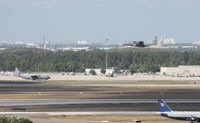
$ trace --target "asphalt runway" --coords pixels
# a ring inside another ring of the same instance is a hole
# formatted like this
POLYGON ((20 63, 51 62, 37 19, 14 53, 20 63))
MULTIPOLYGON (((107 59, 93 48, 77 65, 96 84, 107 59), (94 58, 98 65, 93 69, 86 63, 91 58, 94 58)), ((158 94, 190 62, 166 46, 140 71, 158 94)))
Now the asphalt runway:
MULTIPOLYGON (((146 84, 148 85, 128 84, 79 84, 82 82, 78 82, 78 84, 70 84, 63 82, 55 82, 27 81, 0 81, 0 97, 1 95, 6 99, 6 94, 15 94, 15 97, 9 95, 8 98, 23 98, 23 94, 25 99, 26 97, 36 99, 40 98, 44 99, 76 99, 74 98, 81 99, 124 99, 123 102, 126 103, 134 103, 134 101, 126 101, 126 99, 155 99, 159 97, 162 97, 166 99, 184 99, 188 102, 192 101, 197 104, 199 101, 194 99, 199 99, 200 95, 200 85, 161 85, 158 84, 154 85, 146 84)), ((59 101, 55 104, 69 104, 73 101, 67 103, 65 100, 63 101, 59 101)), ((99 101, 99 103, 110 103, 103 101, 99 101)), ((43 101, 38 103, 42 104, 46 102, 43 101)), ((50 100, 49 104, 52 104, 50 100)), ((147 103, 148 101, 143 102, 147 103)), ((95 101, 92 102, 95 103, 95 101)))
MULTIPOLYGON (((147 85, 129 84, 125 85, 121 84, 91 84, 65 85, 53 83, 43 82, 29 82, 23 81, 19 82, 13 81, 0 81, 0 95, 13 94, 17 94, 21 95, 26 94, 38 94, 38 98, 37 96, 36 99, 8 99, 4 96, 5 99, 0 99, 0 106, 8 108, 10 112, 0 112, 0 115, 8 115, 12 114, 17 115, 77 115, 153 115, 157 114, 158 108, 156 107, 157 97, 162 97, 171 105, 172 109, 185 110, 183 107, 189 107, 186 110, 199 110, 199 106, 200 100, 200 88, 194 89, 187 89, 187 87, 199 87, 199 85, 147 85), (12 106, 25 106, 29 112, 20 111, 18 112, 12 112, 12 106), (72 98, 75 96, 80 96, 82 98, 80 95, 93 95, 87 99, 68 99, 65 95, 73 95, 72 98), (45 94, 56 94, 56 96, 52 96, 48 99, 45 99, 45 95, 41 100, 39 96, 45 94), (41 107, 35 110, 33 109, 41 105, 48 109, 41 110, 41 107), (48 105, 59 105, 63 110, 59 110, 59 107, 55 106, 48 108, 48 105), (153 88, 155 87, 163 89, 155 90, 149 90, 148 87, 153 88), (82 106, 85 111, 77 110, 82 106), (58 95, 62 95, 61 99, 56 99, 58 95), (103 95, 100 99, 96 99, 98 95, 103 95), (107 109, 113 105, 113 110, 107 109), (70 105, 64 109, 65 105, 70 105), (102 107, 106 106, 103 111, 102 107), (33 108, 27 106, 35 106, 33 108), (70 108, 70 106, 71 110, 64 110, 70 108), (123 104, 121 105, 114 105, 116 104, 123 104), (128 105, 132 103, 134 105, 128 105), (130 106, 133 106, 131 110, 130 106), (150 108, 154 106, 156 108, 150 108), (125 111, 129 109, 131 111, 125 111), (98 111, 94 110, 97 108, 98 111), (109 111, 104 111, 106 109, 109 111), (32 113, 31 111, 36 111, 32 113), (37 111, 42 111, 40 112, 35 112, 37 111), (55 112, 59 111, 61 112, 55 112)), ((78 123, 78 121, 51 121, 43 119, 34 120, 38 123, 78 123)), ((1 111, 8 111, 7 109, 1 111)), ((79 123, 85 123, 84 121, 79 123)))
POLYGON ((170 94, 177 93, 184 93, 184 91, 187 91, 185 88, 190 87, 199 87, 199 89, 193 90, 188 89, 188 92, 188 93, 185 94, 200 94, 200 85, 152 85, 149 84, 145 85, 139 84, 141 85, 135 84, 83 84, 71 84, 67 85, 59 83, 53 82, 55 83, 42 82, 38 82, 10 81, 0 81, 0 94, 25 93, 44 92, 50 92, 54 93, 58 92, 73 93, 77 93, 83 92, 86 94, 155 94, 172 93, 170 94), (163 88, 163 90, 153 90, 149 91, 148 88, 163 88), (146 88, 146 90, 137 91, 134 91, 134 89, 137 89, 138 90, 138 88, 146 88), (133 87, 133 91, 127 91, 125 90, 126 88, 130 90, 131 87, 132 89, 133 87), (184 86, 184 89, 181 89, 179 88, 184 86), (174 88, 178 88, 180 89, 175 90, 174 88), (170 91, 170 88, 172 88, 172 91, 170 91), (115 90, 117 91, 112 91, 115 90))
MULTIPOLYGON (((155 99, 0 99, 0 106, 23 106, 46 105, 55 105, 74 104, 128 104, 137 103, 148 104, 157 103, 157 100, 155 99)), ((169 103, 200 103, 200 99, 189 99, 191 100, 185 99, 166 99, 166 102, 169 103)))
MULTIPOLYGON (((150 105, 155 105, 159 96, 165 99, 167 103, 172 103, 176 105, 176 103, 181 103, 183 107, 187 104, 191 105, 193 109, 191 110, 195 110, 195 107, 198 107, 200 102, 200 86, 198 85, 154 85, 138 85, 108 84, 75 84, 71 85, 61 83, 51 82, 39 82, 33 81, 35 82, 17 81, 0 81, 0 96, 2 96, 0 100, 0 106, 32 106, 42 106, 46 106, 57 105, 69 107, 68 105, 74 105, 76 111, 79 106, 87 107, 84 110, 88 107, 91 108, 88 105, 92 104, 93 107, 98 107, 98 110, 101 109, 101 106, 106 106, 114 104, 123 104, 121 105, 115 105, 115 110, 120 110, 120 106, 129 107, 127 106, 133 103, 135 107, 139 106, 135 104, 141 104, 137 110, 152 109, 147 107, 150 105), (147 108, 141 108, 146 107, 147 108)), ((28 107, 28 109, 32 110, 32 107, 28 107)))

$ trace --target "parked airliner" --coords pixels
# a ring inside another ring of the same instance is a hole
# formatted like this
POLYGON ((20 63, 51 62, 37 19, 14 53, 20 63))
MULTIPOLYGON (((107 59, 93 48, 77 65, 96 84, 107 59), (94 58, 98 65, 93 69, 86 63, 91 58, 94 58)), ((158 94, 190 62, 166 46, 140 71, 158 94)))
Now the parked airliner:
POLYGON ((200 112, 188 111, 173 111, 165 102, 162 98, 158 98, 158 105, 160 109, 160 115, 166 117, 174 119, 181 120, 191 121, 191 123, 196 123, 194 122, 200 123, 200 112))
POLYGON ((16 68, 15 69, 14 75, 17 76, 18 76, 25 79, 30 80, 46 80, 50 79, 50 76, 48 75, 34 74, 23 74, 18 70, 20 69, 16 68))

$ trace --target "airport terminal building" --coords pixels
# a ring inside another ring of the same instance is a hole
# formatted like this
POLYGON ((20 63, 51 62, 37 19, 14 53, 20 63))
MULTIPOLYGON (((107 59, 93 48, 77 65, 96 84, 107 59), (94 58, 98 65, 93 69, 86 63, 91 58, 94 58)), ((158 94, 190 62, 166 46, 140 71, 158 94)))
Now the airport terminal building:
POLYGON ((160 69, 161 75, 171 76, 182 77, 200 77, 200 66, 180 66, 176 67, 161 67, 160 69))

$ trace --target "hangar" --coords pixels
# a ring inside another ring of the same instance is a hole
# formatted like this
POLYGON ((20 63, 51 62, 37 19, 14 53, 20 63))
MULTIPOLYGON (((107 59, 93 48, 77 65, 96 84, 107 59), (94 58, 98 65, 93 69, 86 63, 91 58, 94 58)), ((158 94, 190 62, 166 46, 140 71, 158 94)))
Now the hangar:
POLYGON ((186 66, 170 67, 161 67, 160 69, 161 75, 171 76, 182 77, 200 77, 200 67, 199 65, 195 65, 193 66, 186 66))

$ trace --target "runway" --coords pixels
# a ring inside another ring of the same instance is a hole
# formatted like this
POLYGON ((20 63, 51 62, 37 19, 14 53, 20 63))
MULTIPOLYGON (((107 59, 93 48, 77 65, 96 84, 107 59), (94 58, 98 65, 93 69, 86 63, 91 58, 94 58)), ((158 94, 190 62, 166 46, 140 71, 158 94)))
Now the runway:
MULTIPOLYGON (((144 104, 157 103, 157 100, 155 99, 0 99, 0 106, 28 106, 33 105, 31 106, 38 105, 54 105, 75 104, 129 104, 140 103, 144 104)), ((167 103, 200 103, 200 99, 165 99, 167 103)))
POLYGON ((152 115, 159 114, 159 112, 149 111, 98 111, 96 112, 0 112, 0 115, 152 115))

